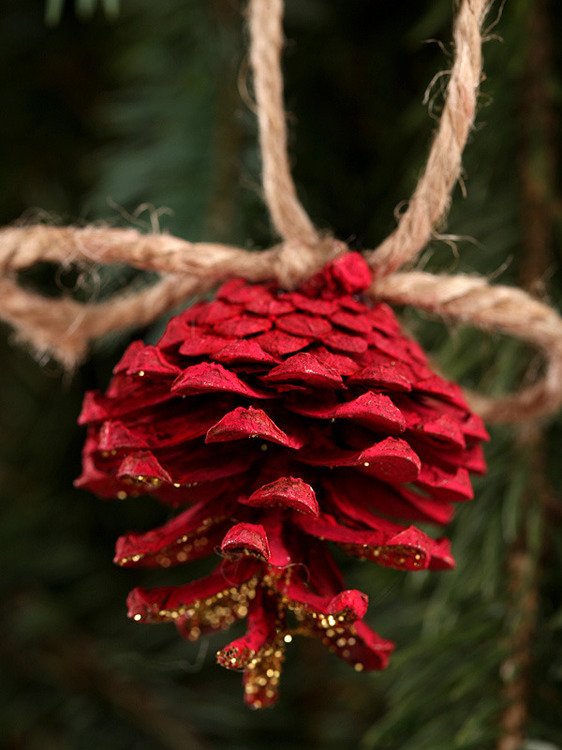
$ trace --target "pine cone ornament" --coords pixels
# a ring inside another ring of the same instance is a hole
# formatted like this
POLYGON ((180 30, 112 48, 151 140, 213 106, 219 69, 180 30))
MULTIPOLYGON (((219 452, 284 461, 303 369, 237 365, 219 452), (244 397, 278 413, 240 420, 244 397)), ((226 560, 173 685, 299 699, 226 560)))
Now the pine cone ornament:
POLYGON ((400 570, 446 569, 454 566, 447 539, 433 539, 409 523, 418 521, 444 525, 451 519, 453 503, 473 498, 468 471, 485 471, 481 444, 488 436, 480 419, 470 411, 458 386, 432 373, 421 347, 403 335, 391 309, 382 302, 370 306, 359 297, 371 281, 369 268, 358 253, 346 253, 295 292, 284 292, 272 284, 251 284, 237 278, 222 285, 215 301, 199 303, 172 319, 157 346, 134 342, 120 360, 106 394, 89 392, 80 419, 89 428, 78 485, 105 497, 122 499, 148 494, 181 511, 161 527, 143 534, 130 533, 118 539, 115 561, 125 567, 167 568, 219 553, 219 564, 208 577, 177 586, 133 590, 128 599, 129 617, 142 622, 173 622, 183 637, 193 640, 246 618, 248 632, 219 651, 217 661, 229 669, 243 670, 245 701, 255 709, 275 704, 286 647, 295 635, 314 636, 358 671, 384 668, 394 647, 366 625, 367 595, 346 588, 327 544, 332 543, 351 555, 400 570))

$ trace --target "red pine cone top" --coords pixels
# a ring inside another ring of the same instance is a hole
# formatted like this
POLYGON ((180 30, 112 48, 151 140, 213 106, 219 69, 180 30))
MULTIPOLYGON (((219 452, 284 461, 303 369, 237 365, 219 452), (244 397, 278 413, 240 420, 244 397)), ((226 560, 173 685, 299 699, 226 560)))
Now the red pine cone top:
POLYGON ((416 520, 443 524, 451 519, 453 503, 473 498, 468 471, 485 471, 480 442, 488 437, 481 420, 468 409, 459 387, 433 374, 419 345, 404 336, 390 308, 381 302, 370 307, 356 296, 368 287, 371 273, 358 253, 346 253, 295 292, 282 292, 272 284, 250 284, 237 278, 222 285, 215 301, 198 303, 171 321, 157 346, 132 343, 117 366, 106 394, 87 393, 80 422, 89 426, 78 486, 117 499, 149 493, 170 506, 189 506, 159 529, 118 539, 115 562, 126 567, 168 567, 222 552, 222 560, 210 576, 179 587, 134 590, 127 601, 131 618, 149 622, 174 622, 182 635, 191 640, 247 617, 248 632, 218 652, 218 662, 227 668, 244 669, 245 701, 256 708, 275 703, 285 647, 294 634, 315 636, 357 670, 383 669, 394 646, 363 623, 368 598, 361 592, 347 590, 325 542, 333 542, 352 555, 398 569, 442 569, 454 566, 447 539, 435 540, 408 523, 416 520))

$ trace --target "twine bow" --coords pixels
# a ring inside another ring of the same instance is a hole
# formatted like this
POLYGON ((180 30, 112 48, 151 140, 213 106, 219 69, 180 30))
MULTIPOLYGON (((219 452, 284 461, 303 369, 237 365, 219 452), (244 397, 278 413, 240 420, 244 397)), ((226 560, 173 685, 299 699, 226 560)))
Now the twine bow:
MULTIPOLYGON (((136 230, 88 226, 84 228, 43 226, 9 227, 0 230, 0 317, 14 327, 18 338, 40 352, 50 353, 70 369, 85 356, 89 342, 111 331, 147 324, 192 295, 206 291, 229 277, 239 276, 253 282, 275 279, 285 288, 295 287, 347 248, 345 244, 317 230, 298 199, 289 166, 281 68, 283 0, 249 0, 250 52, 257 106, 264 196, 274 228, 282 239, 281 244, 259 253, 221 244, 193 243, 165 234, 143 235, 136 230), (50 261, 66 266, 75 263, 101 264, 126 263, 136 268, 158 272, 160 279, 153 286, 135 292, 123 293, 103 302, 82 304, 70 299, 48 299, 20 287, 15 274, 39 261, 50 261)), ((399 269, 413 264, 448 211, 452 190, 460 175, 462 153, 473 123, 482 69, 482 26, 490 0, 462 0, 454 24, 455 56, 441 119, 423 172, 396 229, 378 247, 364 254, 375 275, 369 294, 392 304, 410 305, 445 318, 525 340, 545 355, 545 375, 531 386, 497 399, 470 393, 471 404, 487 421, 516 422, 553 413, 562 404, 562 319, 556 311, 517 288, 489 284, 483 277, 467 275, 435 275, 420 271, 399 269)))

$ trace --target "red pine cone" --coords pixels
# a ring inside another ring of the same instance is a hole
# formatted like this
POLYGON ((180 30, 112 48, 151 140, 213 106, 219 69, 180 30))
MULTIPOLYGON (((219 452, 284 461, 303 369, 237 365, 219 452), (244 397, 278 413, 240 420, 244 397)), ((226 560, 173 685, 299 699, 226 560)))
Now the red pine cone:
POLYGON ((454 566, 447 539, 434 540, 408 522, 448 523, 454 503, 473 498, 468 471, 484 472, 485 467, 480 442, 488 437, 481 420, 468 409, 459 387, 433 374, 419 345, 404 336, 390 308, 381 302, 370 307, 357 296, 370 284, 370 271, 359 254, 346 253, 294 293, 237 279, 224 283, 213 302, 200 302, 171 321, 157 346, 132 343, 116 368, 106 395, 91 391, 86 396, 80 422, 89 426, 81 476, 76 484, 103 496, 121 498, 149 494, 172 506, 189 506, 161 527, 143 534, 129 534, 118 539, 115 561, 126 567, 170 567, 221 552, 222 559, 211 576, 179 587, 133 590, 128 600, 130 618, 148 622, 174 622, 182 635, 191 640, 247 617, 248 632, 217 653, 220 665, 244 671, 245 701, 255 709, 275 703, 285 648, 294 634, 315 636, 358 671, 384 668, 394 647, 363 623, 368 597, 359 591, 347 590, 325 542, 333 542, 352 555, 398 569, 445 569, 454 566))

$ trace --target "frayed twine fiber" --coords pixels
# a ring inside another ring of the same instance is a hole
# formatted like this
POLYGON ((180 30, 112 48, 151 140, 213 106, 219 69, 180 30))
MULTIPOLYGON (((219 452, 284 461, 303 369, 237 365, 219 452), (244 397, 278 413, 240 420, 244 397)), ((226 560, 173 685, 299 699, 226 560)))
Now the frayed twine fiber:
MULTIPOLYGON (((292 289, 348 248, 344 244, 317 230, 299 202, 289 166, 281 68, 283 1, 279 0, 250 0, 248 8, 251 43, 250 56, 254 75, 262 164, 264 197, 275 229, 284 241, 269 250, 254 252, 221 244, 189 242, 166 234, 143 235, 135 229, 52 227, 40 225, 0 229, 0 317, 13 326, 19 338, 40 352, 47 352, 72 369, 85 355, 90 342, 111 331, 147 324, 194 294, 205 292, 228 277, 239 276, 251 281, 277 280, 282 287, 292 289), (123 293, 104 302, 82 304, 69 299, 48 299, 20 287, 14 274, 40 261, 50 261, 66 266, 72 263, 122 263, 160 273, 161 279, 150 288, 123 293)), ((482 23, 489 7, 488 0, 461 0, 454 27, 455 57, 449 80, 444 108, 424 171, 396 230, 366 257, 376 276, 370 294, 389 303, 411 305, 450 320, 517 337, 531 344, 545 355, 545 375, 530 387, 501 398, 488 398, 474 393, 470 396, 473 407, 488 421, 516 422, 553 413, 562 404, 562 318, 551 308, 519 289, 489 284, 484 278, 471 276, 438 276, 416 271, 398 271, 406 264, 413 264, 448 211, 452 190, 460 175, 462 153, 472 126, 481 76, 482 23)))

